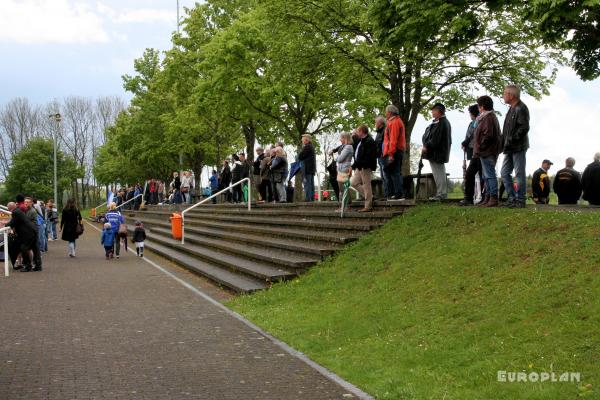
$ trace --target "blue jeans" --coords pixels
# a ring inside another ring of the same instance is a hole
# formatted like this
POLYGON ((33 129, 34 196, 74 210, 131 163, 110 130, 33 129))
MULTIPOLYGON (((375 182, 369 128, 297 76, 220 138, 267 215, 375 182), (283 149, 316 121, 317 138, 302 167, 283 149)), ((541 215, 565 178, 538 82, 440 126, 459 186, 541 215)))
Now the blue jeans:
POLYGON ((481 160, 483 175, 487 186, 486 190, 486 194, 493 196, 498 196, 498 183, 495 169, 497 161, 497 156, 491 156, 487 157, 484 157, 479 160, 481 160))
POLYGON ((53 240, 57 240, 57 232, 56 228, 57 224, 56 222, 48 222, 46 226, 47 226, 47 235, 51 237, 53 240))
POLYGON ((389 195, 393 195, 397 197, 403 197, 403 179, 401 174, 401 170, 404 152, 400 151, 396 151, 393 156, 394 160, 392 164, 389 169, 389 172, 383 172, 387 177, 389 195))
POLYGON ((508 202, 517 201, 525 204, 526 188, 526 151, 522 151, 520 152, 505 154, 503 164, 501 170, 501 175, 508 197, 508 202), (515 191, 511 174, 514 168, 516 179, 517 177, 518 192, 515 191))
POLYGON ((43 224, 38 227, 39 228, 38 235, 38 240, 39 250, 42 252, 46 252, 48 248, 48 244, 46 230, 46 224, 43 224))
POLYGON ((388 182, 388 177, 384 170, 384 160, 381 156, 377 158, 378 165, 380 169, 380 173, 383 184, 384 193, 385 197, 391 197, 392 195, 390 192, 390 186, 388 182))
POLYGON ((305 201, 308 202, 313 202, 314 200, 314 175, 307 175, 309 174, 303 176, 303 186, 305 194, 305 201))

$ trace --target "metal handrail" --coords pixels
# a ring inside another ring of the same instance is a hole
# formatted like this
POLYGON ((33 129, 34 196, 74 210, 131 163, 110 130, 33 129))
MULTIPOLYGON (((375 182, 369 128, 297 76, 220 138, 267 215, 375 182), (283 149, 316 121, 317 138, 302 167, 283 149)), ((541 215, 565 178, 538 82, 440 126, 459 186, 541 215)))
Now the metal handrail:
POLYGON ((116 210, 128 203, 135 200, 135 199, 139 197, 143 197, 143 193, 141 193, 136 196, 135 196, 131 199, 121 204, 114 209, 116 210))
POLYGON ((187 208, 181 212, 182 222, 182 233, 181 244, 186 244, 184 243, 185 237, 185 214, 198 206, 211 200, 217 196, 225 192, 238 185, 240 185, 245 182, 248 182, 248 194, 247 207, 248 211, 251 211, 251 198, 252 200, 251 191, 251 182, 250 178, 245 178, 233 184, 229 184, 231 185, 225 188, 218 192, 187 208))
POLYGON ((5 277, 9 277, 9 261, 8 240, 8 233, 11 229, 10 227, 0 228, 0 233, 4 234, 3 235, 4 257, 4 267, 5 277))

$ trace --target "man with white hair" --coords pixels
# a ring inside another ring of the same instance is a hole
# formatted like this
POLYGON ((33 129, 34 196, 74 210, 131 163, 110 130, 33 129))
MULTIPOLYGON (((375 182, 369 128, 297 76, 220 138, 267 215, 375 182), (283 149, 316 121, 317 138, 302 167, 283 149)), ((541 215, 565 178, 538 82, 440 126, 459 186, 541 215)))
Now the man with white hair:
POLYGON ((582 180, 583 195, 583 199, 589 202, 590 205, 594 205, 596 206, 600 205, 600 152, 595 154, 593 162, 587 166, 583 173, 582 180))
POLYGON ((397 107, 393 105, 388 105, 385 110, 386 112, 387 124, 385 128, 382 153, 383 159, 383 172, 386 176, 388 196, 388 200, 396 200, 400 201, 404 200, 403 181, 401 173, 403 158, 406 147, 406 140, 405 127, 403 122, 399 115, 399 111, 397 107))
POLYGON ((506 115, 502 132, 503 136, 503 145, 504 159, 501 171, 501 177, 508 194, 508 206, 512 208, 524 208, 526 204, 526 153, 529 146, 529 141, 528 134, 530 129, 529 120, 530 120, 528 107, 520 100, 520 88, 516 85, 509 85, 505 87, 503 95, 503 100, 510 107, 506 115), (517 179, 518 191, 514 190, 512 174, 513 170, 517 179))
POLYGON ((574 169, 575 159, 570 157, 565 160, 565 168, 558 171, 554 179, 553 188, 554 191, 557 195, 559 204, 576 204, 581 196, 582 192, 581 181, 581 174, 574 169))

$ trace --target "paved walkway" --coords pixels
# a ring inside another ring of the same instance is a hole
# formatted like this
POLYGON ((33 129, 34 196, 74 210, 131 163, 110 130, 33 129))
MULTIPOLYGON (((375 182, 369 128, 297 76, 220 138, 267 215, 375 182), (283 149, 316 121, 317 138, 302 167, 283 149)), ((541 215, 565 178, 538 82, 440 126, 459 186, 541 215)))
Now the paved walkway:
POLYGON ((67 258, 66 242, 51 242, 42 272, 19 273, 14 271, 9 278, 0 277, 0 399, 58 399, 328 399, 357 398, 341 386, 330 380, 259 333, 130 252, 118 260, 106 261, 99 240, 99 233, 86 224, 86 232, 78 244, 78 258, 67 258))

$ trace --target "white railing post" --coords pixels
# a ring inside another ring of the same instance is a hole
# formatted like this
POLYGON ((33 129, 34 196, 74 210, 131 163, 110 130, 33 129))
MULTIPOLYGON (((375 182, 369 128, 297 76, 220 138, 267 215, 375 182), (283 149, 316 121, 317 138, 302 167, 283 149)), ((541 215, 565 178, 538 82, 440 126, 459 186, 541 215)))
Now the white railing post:
POLYGON ((182 222, 182 230, 181 245, 185 244, 185 214, 189 211, 206 202, 238 185, 241 185, 246 182, 248 183, 248 192, 247 207, 248 211, 251 211, 251 182, 250 178, 245 178, 229 186, 214 194, 187 208, 181 212, 182 222))
POLYGON ((5 277, 9 277, 9 263, 8 234, 8 229, 4 229, 6 230, 3 230, 3 237, 4 243, 3 241, 4 247, 4 267, 5 277))
MULTIPOLYGON (((252 188, 251 180, 248 181, 247 201, 247 210, 250 211, 251 211, 251 203, 252 197, 251 186, 252 188)), ((250 178, 245 178, 248 179, 250 178)))

